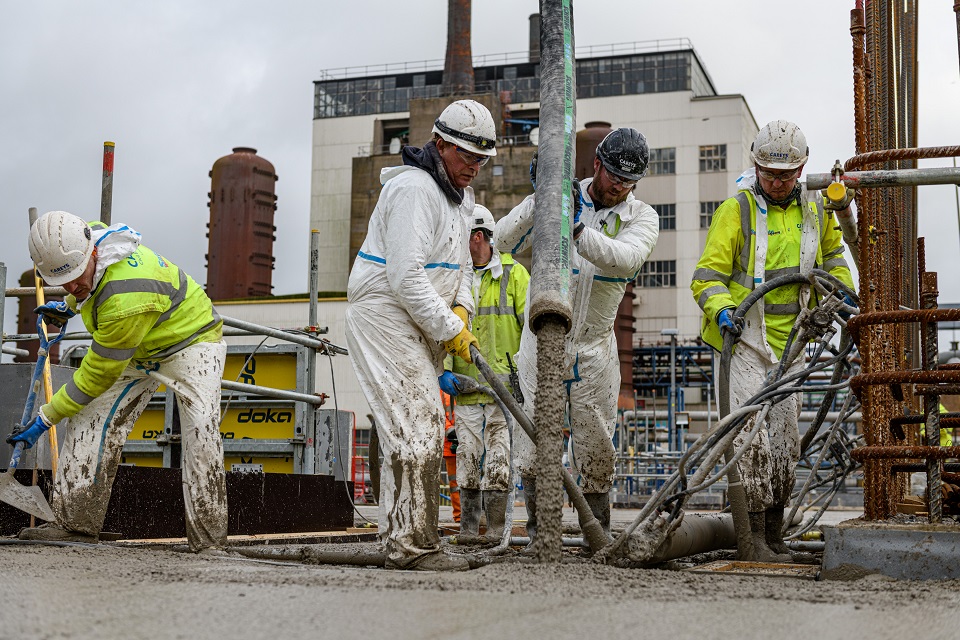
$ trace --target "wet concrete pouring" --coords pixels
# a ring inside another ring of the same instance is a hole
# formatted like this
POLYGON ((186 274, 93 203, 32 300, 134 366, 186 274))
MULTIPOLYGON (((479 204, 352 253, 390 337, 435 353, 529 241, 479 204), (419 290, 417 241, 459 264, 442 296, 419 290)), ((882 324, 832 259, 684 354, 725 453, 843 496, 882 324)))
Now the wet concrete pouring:
MULTIPOLYGON (((924 638, 954 638, 960 618, 960 580, 916 582, 872 576, 840 583, 795 578, 704 574, 667 569, 629 569, 604 566, 579 557, 579 551, 565 549, 561 564, 540 565, 512 555, 502 562, 460 573, 431 573, 253 559, 234 554, 226 556, 199 556, 162 546, 143 547, 103 544, 96 547, 0 546, 0 596, 4 601, 0 638, 93 638, 134 637, 167 638, 359 637, 387 632, 390 638, 590 637, 762 638, 777 637, 900 637, 921 631, 924 638)), ((300 549, 376 553, 377 543, 276 546, 278 550, 297 553, 300 549)), ((724 558, 724 551, 697 558, 702 562, 724 558)), ((672 563, 675 570, 691 563, 672 563)))

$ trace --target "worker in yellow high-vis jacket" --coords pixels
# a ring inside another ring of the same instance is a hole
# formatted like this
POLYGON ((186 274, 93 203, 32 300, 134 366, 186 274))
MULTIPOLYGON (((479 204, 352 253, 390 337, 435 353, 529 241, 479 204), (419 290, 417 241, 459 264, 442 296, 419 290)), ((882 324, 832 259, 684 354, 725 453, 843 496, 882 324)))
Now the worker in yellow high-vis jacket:
POLYGON ((41 409, 32 423, 18 428, 6 441, 32 446, 50 426, 68 418, 70 427, 62 444, 51 504, 57 521, 21 531, 20 539, 96 542, 102 527, 115 475, 127 435, 161 383, 176 396, 180 413, 184 455, 182 467, 188 543, 193 551, 217 550, 227 543, 227 506, 222 444, 219 431, 220 385, 227 348, 222 339, 222 322, 205 293, 193 279, 168 260, 140 244, 140 234, 125 225, 86 224, 81 218, 61 210, 43 214, 30 228, 29 252, 41 276, 50 285, 63 286, 69 294, 65 301, 48 303, 36 309, 48 322, 61 326, 78 312, 93 341, 73 377, 41 409))
MULTIPOLYGON (((510 439, 506 419, 494 399, 480 392, 456 395, 457 478, 461 504, 461 525, 458 540, 461 544, 482 542, 499 543, 505 527, 506 510, 511 480, 510 468, 511 462, 510 439), (486 513, 487 527, 485 538, 479 538, 481 510, 486 513)), ((499 252, 493 242, 495 223, 492 213, 485 206, 477 204, 474 209, 469 245, 474 271, 472 292, 475 309, 471 330, 479 341, 481 355, 509 389, 511 369, 519 348, 524 323, 527 291, 530 278, 528 271, 509 254, 499 252)), ((476 366, 458 358, 452 358, 452 371, 483 381, 476 366)))
MULTIPOLYGON (((722 346, 722 332, 730 331, 739 336, 731 361, 729 388, 731 410, 738 408, 761 388, 769 372, 775 369, 801 307, 812 303, 809 286, 794 285, 777 288, 751 307, 741 324, 732 317, 735 309, 753 289, 755 285, 790 273, 808 273, 815 268, 827 271, 853 290, 852 276, 843 255, 842 234, 834 212, 850 208, 854 194, 850 189, 841 203, 824 199, 818 191, 808 192, 799 181, 809 151, 805 137, 796 124, 777 119, 761 129, 750 150, 754 165, 739 176, 737 194, 723 202, 714 213, 705 248, 695 270, 691 287, 695 299, 703 311, 702 339, 719 351, 722 346)), ((756 558, 749 560, 788 560, 782 537, 783 512, 794 485, 794 470, 799 457, 799 395, 794 395, 773 406, 767 416, 767 428, 760 430, 738 465, 745 489, 756 558)), ((734 444, 738 447, 753 425, 746 424, 734 444)), ((792 364, 789 373, 803 366, 802 358, 792 364)))

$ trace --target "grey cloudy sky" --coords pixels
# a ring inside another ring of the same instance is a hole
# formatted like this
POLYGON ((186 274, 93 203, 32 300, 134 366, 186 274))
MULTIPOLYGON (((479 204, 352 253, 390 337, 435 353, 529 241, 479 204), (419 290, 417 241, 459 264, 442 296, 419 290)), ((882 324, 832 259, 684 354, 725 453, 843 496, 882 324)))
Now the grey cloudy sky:
MULTIPOLYGON (((92 219, 99 216, 102 142, 117 142, 113 217, 143 232, 144 242, 205 282, 208 172, 213 162, 236 146, 252 146, 276 166, 278 195, 275 294, 306 291, 313 83, 323 69, 443 58, 447 3, 443 0, 274 1, 168 0, 157 2, 44 0, 5 3, 0 29, 0 177, 0 204, 7 227, 0 235, 0 261, 6 263, 10 282, 30 266, 26 248, 27 208, 64 209, 92 219)), ((582 0, 574 4, 577 46, 687 37, 693 42, 720 93, 743 93, 760 125, 777 117, 795 120, 806 133, 812 149, 807 171, 828 171, 834 159, 854 155, 849 12, 855 1, 582 0)), ((960 144, 960 84, 955 17, 950 0, 928 1, 921 5, 919 50, 920 146, 960 144)), ((953 186, 921 188, 921 233, 929 238, 928 266, 939 271, 942 301, 960 301, 960 279, 954 278, 960 246, 953 186)), ((537 0, 473 0, 473 48, 474 55, 521 51, 527 48, 528 15, 539 9, 537 0)), ((11 330, 12 305, 8 305, 6 327, 11 330)))

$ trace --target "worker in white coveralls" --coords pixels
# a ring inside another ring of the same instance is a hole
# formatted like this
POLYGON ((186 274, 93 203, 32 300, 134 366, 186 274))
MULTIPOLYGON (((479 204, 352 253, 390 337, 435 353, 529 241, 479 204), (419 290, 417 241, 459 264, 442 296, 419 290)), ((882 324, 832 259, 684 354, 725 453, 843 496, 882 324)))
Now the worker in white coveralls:
MULTIPOLYGON (((653 208, 634 197, 632 190, 645 174, 650 152, 643 134, 629 127, 612 131, 597 145, 593 177, 581 182, 582 204, 574 219, 571 287, 573 322, 566 339, 565 386, 568 400, 572 445, 571 463, 579 474, 582 490, 591 510, 607 533, 610 529, 610 495, 615 471, 615 450, 612 443, 621 378, 614 323, 627 283, 634 279, 656 244, 659 232, 659 217, 653 208)), ((514 255, 530 246, 536 195, 530 195, 496 225, 495 244, 514 255)), ((527 530, 532 539, 536 534, 536 500, 535 445, 523 432, 515 434, 515 462, 523 483, 528 515, 527 530)), ((518 362, 524 410, 532 415, 535 401, 537 349, 536 338, 528 323, 524 326, 518 362)))
MULTIPOLYGON (((702 338, 717 350, 722 349, 722 333, 729 331, 740 337, 731 359, 729 389, 731 410, 738 408, 761 389, 769 373, 775 370, 801 307, 813 303, 809 287, 797 284, 778 288, 765 295, 763 303, 752 305, 741 325, 732 316, 735 309, 759 283, 787 274, 808 273, 815 268, 827 271, 853 290, 852 276, 843 255, 842 233, 834 212, 849 209, 855 193, 849 189, 841 202, 826 200, 816 191, 808 192, 799 180, 809 152, 805 136, 795 124, 780 119, 762 127, 750 149, 754 164, 737 179, 738 193, 715 209, 704 250, 690 284, 695 299, 703 311, 702 338)), ((761 429, 737 465, 745 488, 755 557, 743 559, 765 561, 790 559, 782 537, 783 515, 795 483, 794 470, 799 457, 799 393, 773 406, 767 415, 767 427, 761 429)), ((746 424, 734 444, 739 448, 753 424, 746 424)), ((803 358, 798 358, 786 375, 804 366, 803 358)))
POLYGON ((469 346, 478 342, 468 329, 469 315, 473 313, 471 260, 468 245, 474 207, 474 193, 469 186, 489 158, 495 155, 496 126, 488 108, 472 100, 458 100, 445 108, 433 125, 434 138, 421 149, 407 147, 402 151, 403 166, 382 169, 381 176, 383 187, 348 281, 348 307, 345 314, 349 355, 376 422, 383 456, 379 510, 379 533, 387 554, 387 568, 434 570, 468 569, 466 558, 440 552, 438 529, 439 480, 445 420, 437 377, 443 373, 444 350, 470 362, 469 346))
POLYGON ((69 294, 63 302, 50 302, 36 309, 47 322, 61 326, 78 312, 93 340, 72 379, 55 393, 29 426, 17 429, 6 442, 33 445, 50 426, 69 418, 70 428, 62 442, 52 501, 56 522, 20 531, 20 539, 96 542, 102 528, 115 474, 128 433, 161 383, 176 395, 180 414, 184 454, 182 466, 187 538, 192 551, 215 551, 227 543, 227 506, 222 444, 219 429, 220 383, 227 349, 222 339, 222 322, 205 293, 192 278, 167 259, 140 244, 141 235, 125 225, 86 224, 81 218, 61 210, 43 214, 30 228, 29 252, 40 274, 49 285, 64 287, 69 294))
MULTIPOLYGON (((495 400, 482 392, 456 394, 455 427, 459 444, 457 450, 457 474, 461 503, 460 533, 457 541, 462 544, 499 543, 505 526, 506 510, 511 481, 510 472, 510 439, 505 417, 495 400), (481 538, 479 532, 481 509, 486 512, 487 524, 486 535, 481 538)), ((480 343, 480 352, 491 368, 509 389, 512 366, 519 348, 524 321, 529 272, 508 254, 501 254, 493 242, 495 223, 492 213, 485 206, 477 204, 474 209, 469 245, 474 270, 473 287, 473 303, 476 311, 470 327, 480 343)), ((483 381, 476 366, 453 357, 453 372, 483 381)))

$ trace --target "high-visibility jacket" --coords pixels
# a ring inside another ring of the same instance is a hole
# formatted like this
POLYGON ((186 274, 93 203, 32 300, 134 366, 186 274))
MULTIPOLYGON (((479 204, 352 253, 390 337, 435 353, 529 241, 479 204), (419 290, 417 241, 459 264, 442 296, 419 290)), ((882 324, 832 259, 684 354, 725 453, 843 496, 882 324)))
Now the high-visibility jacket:
MULTIPOLYGON (((696 267, 691 285, 693 296, 704 313, 701 331, 703 340, 719 351, 722 347, 722 339, 717 322, 718 313, 725 308, 738 306, 755 287, 755 273, 757 214, 756 200, 751 190, 745 189, 722 203, 714 213, 703 253, 696 267)), ((776 277, 800 272, 800 252, 803 223, 803 209, 794 199, 784 208, 770 204, 767 213, 767 244, 764 279, 768 281, 776 277)), ((814 191, 808 195, 807 205, 815 215, 818 242, 814 267, 829 272, 853 290, 852 276, 843 255, 842 232, 832 211, 824 209, 820 195, 814 191)), ((764 296, 764 316, 767 342, 777 357, 781 356, 788 336, 800 311, 800 284, 777 288, 764 296)))
MULTIPOLYGON (((80 307, 80 315, 93 340, 77 371, 44 408, 45 415, 54 423, 76 414, 87 404, 111 387, 131 361, 135 363, 161 360, 196 342, 218 342, 222 336, 222 321, 206 294, 192 278, 175 265, 141 244, 131 255, 107 267, 102 278, 90 296, 80 307)), ((66 301, 75 310, 78 302, 73 296, 67 296, 66 301)))
MULTIPOLYGON (((493 370, 509 388, 509 383, 506 379, 511 371, 510 362, 516 369, 516 355, 518 351, 525 317, 526 294, 530 278, 528 271, 509 254, 503 253, 499 255, 500 269, 494 263, 483 269, 475 269, 473 291, 475 310, 472 322, 472 332, 478 340, 481 354, 493 370)), ((458 358, 453 358, 453 371, 483 381, 476 366, 458 358)), ((482 393, 457 395, 457 403, 464 405, 494 402, 492 398, 482 393)))

